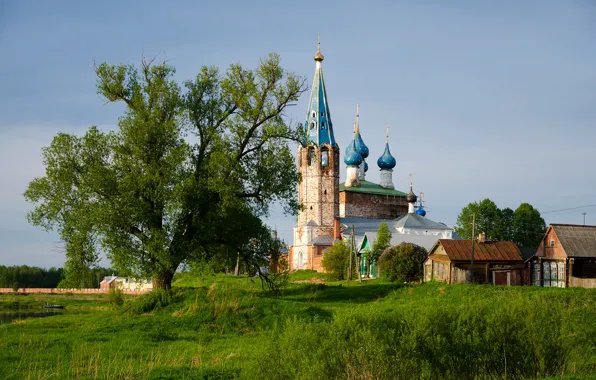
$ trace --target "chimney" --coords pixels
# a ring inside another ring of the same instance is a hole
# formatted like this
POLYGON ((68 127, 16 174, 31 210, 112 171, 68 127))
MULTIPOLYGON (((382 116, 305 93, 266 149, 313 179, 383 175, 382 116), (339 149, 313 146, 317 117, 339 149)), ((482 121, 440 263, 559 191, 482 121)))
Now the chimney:
POLYGON ((334 240, 341 240, 341 228, 340 221, 339 217, 335 217, 337 218, 334 218, 334 240))
POLYGON ((486 240, 485 235, 484 233, 480 233, 478 236, 478 243, 485 243, 486 240))

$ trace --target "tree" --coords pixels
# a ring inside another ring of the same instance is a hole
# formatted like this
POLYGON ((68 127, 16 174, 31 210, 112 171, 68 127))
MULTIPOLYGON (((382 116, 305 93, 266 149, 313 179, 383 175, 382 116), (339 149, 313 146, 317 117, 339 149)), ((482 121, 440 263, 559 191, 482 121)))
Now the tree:
POLYGON ((520 247, 529 247, 533 248, 538 246, 546 229, 545 221, 537 210, 527 203, 523 203, 514 211, 508 207, 501 210, 490 199, 485 199, 479 203, 475 202, 468 204, 462 211, 458 217, 455 232, 465 239, 471 239, 471 228, 472 214, 476 214, 476 232, 485 232, 487 240, 513 241, 520 247))
POLYGON ((220 254, 239 255, 246 264, 257 268, 267 255, 271 243, 270 232, 259 218, 268 214, 270 204, 278 200, 287 212, 295 212, 297 205, 294 193, 298 178, 288 141, 299 140, 300 128, 284 122, 284 112, 306 89, 304 80, 281 69, 279 56, 273 54, 261 61, 259 68, 251 72, 236 63, 223 75, 214 67, 203 67, 194 80, 184 82, 182 87, 172 79, 174 67, 144 59, 138 69, 131 65, 103 63, 96 67, 98 93, 109 103, 122 101, 127 107, 116 132, 103 132, 93 126, 82 137, 60 132, 42 152, 47 175, 31 182, 24 195, 35 207, 28 217, 31 223, 59 233, 66 246, 67 264, 78 270, 96 264, 100 248, 105 251, 116 269, 140 276, 152 276, 154 288, 169 289, 174 273, 182 262, 203 261, 220 254))
POLYGON ((377 262, 379 258, 386 249, 389 248, 392 236, 392 234, 386 222, 382 221, 377 232, 377 239, 373 242, 370 253, 368 257, 368 263, 367 261, 368 268, 367 272, 370 273, 370 265, 375 262, 377 262))
POLYGON ((497 237, 498 235, 499 240, 506 241, 514 241, 514 228, 513 224, 514 216, 514 211, 508 207, 501 210, 500 226, 499 227, 497 237))
POLYGON ((370 256, 371 261, 376 261, 382 254, 390 245, 392 234, 388 227, 387 223, 383 221, 380 225, 377 233, 377 237, 373 244, 371 249, 370 256))
POLYGON ((334 243, 332 247, 323 255, 322 261, 322 265, 325 270, 333 279, 340 280, 345 280, 348 271, 351 248, 342 241, 334 243))
POLYGON ((522 203, 515 211, 512 218, 513 232, 512 240, 520 247, 524 247, 537 248, 546 230, 545 222, 538 211, 529 204, 527 203, 522 203))
POLYGON ((412 243, 404 243, 388 248, 381 256, 379 260, 380 276, 385 279, 394 282, 411 282, 420 280, 423 275, 423 264, 427 256, 427 251, 422 247, 412 243))
POLYGON ((475 231, 479 233, 484 232, 488 240, 499 240, 500 236, 500 229, 502 225, 501 216, 501 212, 494 202, 487 198, 479 202, 473 202, 464 207, 459 215, 454 229, 456 233, 465 239, 472 239, 472 214, 475 214, 475 222, 476 224, 475 231))

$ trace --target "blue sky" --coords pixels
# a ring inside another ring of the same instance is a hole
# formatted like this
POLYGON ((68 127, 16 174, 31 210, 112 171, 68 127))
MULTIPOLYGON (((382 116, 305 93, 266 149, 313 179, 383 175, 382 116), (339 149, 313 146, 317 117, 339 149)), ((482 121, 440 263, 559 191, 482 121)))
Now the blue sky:
MULTIPOLYGON (((415 191, 424 191, 430 218, 453 225, 463 205, 489 197, 501 207, 515 207, 527 201, 543 212, 596 203, 596 176, 593 168, 596 156, 596 1, 478 1, 422 2, 303 1, 287 3, 276 1, 162 2, 2 1, 0 7, 0 264, 62 265, 64 258, 57 236, 28 225, 25 214, 31 207, 21 196, 30 180, 44 173, 39 150, 58 132, 82 133, 93 124, 105 129, 116 128, 122 105, 105 105, 95 92, 94 62, 137 63, 142 55, 166 57, 176 68, 179 81, 193 77, 202 65, 226 66, 238 62, 253 69, 268 52, 279 52, 285 67, 312 81, 317 33, 321 33, 324 72, 336 138, 343 152, 349 141, 357 102, 360 106, 361 131, 374 159, 382 154, 385 126, 389 124, 391 149, 398 162, 393 177, 398 189, 407 190, 409 173, 413 173, 415 191)), ((596 207, 543 214, 547 222, 582 223, 585 211, 587 224, 596 224, 596 207)), ((274 209, 268 221, 291 243, 293 219, 274 209)), ((288 111, 289 120, 303 121, 309 94, 304 94, 297 105, 288 111)), ((379 181, 378 169, 371 159, 368 179, 379 181)))

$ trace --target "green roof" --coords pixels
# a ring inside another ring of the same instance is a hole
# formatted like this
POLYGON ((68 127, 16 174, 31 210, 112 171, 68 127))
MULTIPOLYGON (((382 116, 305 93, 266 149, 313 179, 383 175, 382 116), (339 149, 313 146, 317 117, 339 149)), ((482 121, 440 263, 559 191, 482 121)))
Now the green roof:
POLYGON ((339 185, 339 192, 346 191, 348 192, 363 193, 381 195, 406 196, 406 193, 396 190, 388 189, 384 188, 379 185, 365 180, 360 180, 360 187, 346 187, 344 182, 339 185))

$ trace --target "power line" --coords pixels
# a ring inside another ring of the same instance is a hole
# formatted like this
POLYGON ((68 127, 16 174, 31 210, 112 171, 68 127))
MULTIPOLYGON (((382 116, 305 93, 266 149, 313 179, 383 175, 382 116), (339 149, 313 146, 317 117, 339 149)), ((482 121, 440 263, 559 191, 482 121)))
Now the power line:
POLYGON ((596 204, 592 204, 592 205, 579 206, 575 207, 562 209, 554 210, 549 211, 541 212, 541 214, 553 213, 565 211, 574 210, 591 207, 595 207, 596 205, 596 204))

